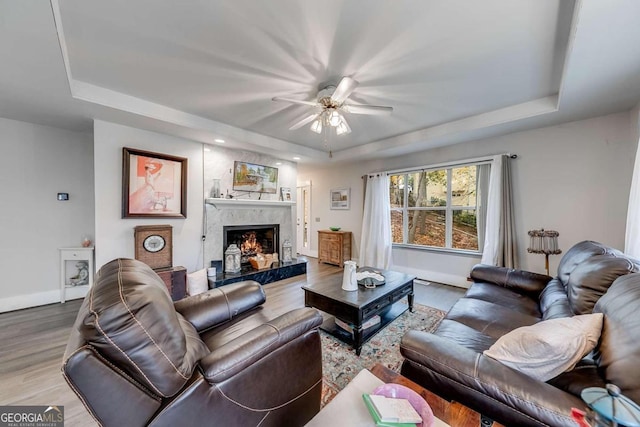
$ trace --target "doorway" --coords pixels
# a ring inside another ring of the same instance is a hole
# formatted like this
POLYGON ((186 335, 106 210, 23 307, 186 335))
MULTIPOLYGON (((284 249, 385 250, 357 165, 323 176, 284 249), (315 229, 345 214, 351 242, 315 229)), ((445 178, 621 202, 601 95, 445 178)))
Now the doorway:
POLYGON ((311 231, 310 227, 311 209, 311 181, 307 181, 297 187, 297 240, 297 251, 300 255, 311 256, 311 231))

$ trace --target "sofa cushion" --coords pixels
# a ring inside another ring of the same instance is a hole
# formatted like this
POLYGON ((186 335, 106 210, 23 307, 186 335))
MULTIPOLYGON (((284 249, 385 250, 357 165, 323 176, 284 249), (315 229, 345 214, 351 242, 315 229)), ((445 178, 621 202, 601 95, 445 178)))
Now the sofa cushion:
POLYGON ((512 368, 522 372, 540 381, 547 381, 566 371, 573 369, 581 359, 595 348, 601 333, 603 318, 601 313, 554 319, 537 323, 537 324, 516 329, 498 339, 484 354, 512 368))
POLYGON ((566 288, 570 275, 576 267, 587 259, 593 256, 607 254, 622 255, 622 253, 614 249, 594 241, 582 241, 572 246, 562 258, 560 261, 557 272, 558 273, 557 277, 566 288))
POLYGON ((128 259, 115 259, 101 268, 94 286, 90 289, 88 309, 80 327, 83 338, 108 359, 115 362, 134 378, 160 396, 171 396, 178 392, 191 376, 198 361, 209 352, 193 326, 176 312, 166 287, 160 277, 144 263, 128 259))
POLYGON ((491 283, 479 282, 475 282, 465 293, 465 298, 471 298, 489 302, 529 315, 537 317, 541 317, 538 301, 527 294, 520 293, 504 287, 495 285, 491 283))
POLYGON ((543 320, 546 320, 555 318, 568 317, 572 315, 566 290, 563 284, 557 278, 550 281, 546 287, 541 293, 539 302, 543 320))
POLYGON ((433 334, 474 351, 475 353, 480 353, 489 348, 495 343, 496 339, 497 338, 491 337, 476 329, 470 327, 458 322, 446 318, 441 321, 436 330, 433 334))
POLYGON ((208 282, 207 271, 206 269, 203 269, 187 274, 187 295, 192 296, 205 292, 209 289, 208 282))
POLYGON ((447 314, 446 318, 460 323, 481 332, 486 335, 496 339, 518 327, 530 325, 534 324, 540 321, 539 317, 491 302, 464 297, 459 299, 447 314))
POLYGON ((593 256, 582 262, 572 271, 567 284, 567 293, 571 309, 574 314, 586 314, 591 313, 596 303, 618 277, 637 271, 636 265, 630 259, 623 257, 618 257, 609 254, 593 256))
POLYGON ((608 383, 616 384, 625 396, 636 402, 640 402, 640 338, 640 273, 634 273, 617 278, 604 296, 597 302, 594 308, 594 312, 603 313, 605 317, 601 339, 594 353, 594 358, 608 383))

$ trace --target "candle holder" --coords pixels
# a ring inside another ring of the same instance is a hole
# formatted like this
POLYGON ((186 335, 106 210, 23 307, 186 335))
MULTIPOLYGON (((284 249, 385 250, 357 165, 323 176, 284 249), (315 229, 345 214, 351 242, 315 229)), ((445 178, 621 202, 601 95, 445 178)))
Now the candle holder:
POLYGON ((230 244, 225 252, 225 273, 237 273, 241 271, 241 252, 236 244, 230 244))
POLYGON ((285 262, 292 262, 292 245, 289 239, 285 239, 282 246, 282 261, 285 262))

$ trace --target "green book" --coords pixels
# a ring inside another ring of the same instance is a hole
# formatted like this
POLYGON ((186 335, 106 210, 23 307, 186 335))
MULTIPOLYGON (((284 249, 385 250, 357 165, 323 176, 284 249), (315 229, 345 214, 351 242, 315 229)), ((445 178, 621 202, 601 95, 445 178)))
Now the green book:
POLYGON ((368 394, 363 394, 362 396, 366 406, 376 424, 377 427, 416 427, 416 423, 403 423, 385 422, 381 421, 380 416, 376 410, 375 407, 371 401, 368 394))

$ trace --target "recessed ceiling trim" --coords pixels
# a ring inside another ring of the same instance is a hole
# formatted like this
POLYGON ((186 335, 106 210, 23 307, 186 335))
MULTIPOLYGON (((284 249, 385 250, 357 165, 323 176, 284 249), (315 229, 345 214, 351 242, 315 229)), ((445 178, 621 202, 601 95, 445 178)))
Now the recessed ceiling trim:
POLYGON ((328 155, 322 151, 294 144, 211 120, 207 119, 159 104, 84 82, 75 80, 72 89, 72 96, 77 99, 96 104, 128 112, 134 114, 193 129, 209 131, 218 135, 224 135, 234 139, 277 151, 281 151, 285 153, 293 153, 312 158, 324 158, 328 155))
POLYGON ((73 94, 73 79, 70 65, 68 51, 61 18, 60 7, 58 0, 51 0, 50 2, 54 20, 54 23, 61 52, 67 78, 70 90, 73 94))
POLYGON ((324 160, 327 156, 325 152, 252 132, 208 119, 122 93, 74 79, 65 38, 60 9, 59 0, 50 0, 58 40, 72 97, 76 99, 150 118, 181 126, 198 130, 210 131, 257 146, 275 151, 280 151, 284 154, 296 153, 307 158, 324 160))
POLYGON ((558 100, 558 108, 560 106, 564 92, 567 72, 569 65, 570 59, 572 55, 579 23, 581 10, 583 5, 582 0, 575 0, 572 19, 571 20, 569 35, 565 52, 563 65, 559 87, 558 100))
POLYGON ((558 94, 546 97, 500 109, 484 113, 405 134, 345 150, 332 152, 335 160, 346 160, 369 155, 373 153, 382 154, 391 150, 396 150, 400 147, 419 146, 420 149, 424 150, 438 146, 438 138, 450 135, 473 131, 533 117, 558 111, 558 94))
MULTIPOLYGON (((71 92, 73 98, 186 128, 213 133, 257 147, 286 154, 295 153, 311 160, 328 161, 327 152, 271 137, 192 114, 177 109, 78 80, 74 80, 65 37, 59 0, 50 0, 59 43, 71 92)), ((557 112, 570 56, 572 52, 580 11, 582 7, 582 0, 575 0, 569 39, 564 54, 564 60, 558 94, 452 121, 347 149, 333 151, 333 160, 351 160, 375 154, 379 155, 403 148, 424 150, 440 145, 442 138, 454 135, 463 135, 470 132, 541 115, 557 112)))

